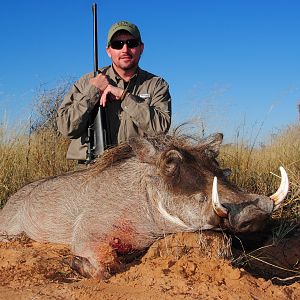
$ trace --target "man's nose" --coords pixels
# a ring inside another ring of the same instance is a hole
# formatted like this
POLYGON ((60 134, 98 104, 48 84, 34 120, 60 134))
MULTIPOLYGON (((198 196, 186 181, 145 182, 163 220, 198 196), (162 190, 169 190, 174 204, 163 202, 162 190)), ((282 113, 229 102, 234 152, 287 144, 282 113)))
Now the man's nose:
POLYGON ((124 43, 123 48, 122 46, 122 51, 123 51, 127 52, 129 48, 127 44, 128 43, 124 43))

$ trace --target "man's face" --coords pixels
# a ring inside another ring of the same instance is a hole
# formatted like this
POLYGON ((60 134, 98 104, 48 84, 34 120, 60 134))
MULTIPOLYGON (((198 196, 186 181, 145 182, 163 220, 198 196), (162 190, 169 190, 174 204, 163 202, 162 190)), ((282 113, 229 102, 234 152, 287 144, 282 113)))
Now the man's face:
POLYGON ((140 43, 135 47, 132 47, 130 41, 127 45, 126 41, 130 40, 134 40, 132 45, 135 46, 134 41, 136 40, 131 34, 124 32, 117 34, 112 38, 110 46, 106 50, 108 55, 111 59, 115 67, 124 70, 130 70, 136 68, 139 62, 142 53, 144 48, 144 45, 140 43), (125 42, 120 49, 114 49, 114 41, 117 45, 119 41, 125 42))

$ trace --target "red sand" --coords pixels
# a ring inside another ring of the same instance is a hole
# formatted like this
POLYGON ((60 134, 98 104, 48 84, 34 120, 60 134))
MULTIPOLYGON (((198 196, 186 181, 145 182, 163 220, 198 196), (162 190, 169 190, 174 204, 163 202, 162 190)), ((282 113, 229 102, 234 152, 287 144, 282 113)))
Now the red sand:
MULTIPOLYGON (((292 277, 288 280, 282 281, 275 278, 266 280, 261 277, 255 277, 242 268, 233 267, 230 259, 221 258, 230 255, 231 250, 230 242, 226 240, 222 234, 207 232, 202 234, 198 233, 186 233, 169 236, 153 244, 143 257, 127 266, 127 270, 104 282, 83 278, 71 270, 66 261, 71 254, 67 246, 52 244, 43 244, 21 237, 9 243, 0 242, 0 299, 123 299, 153 299, 157 300, 180 299, 269 299, 300 299, 300 272, 299 268, 300 250, 300 236, 299 232, 291 238, 283 240, 276 246, 266 247, 261 251, 256 251, 251 254, 261 260, 269 262, 268 264, 255 260, 251 262, 251 271, 266 278, 277 277, 292 277), (275 264, 283 268, 293 268, 297 273, 279 269, 270 264, 275 264)), ((234 256, 242 254, 235 251, 234 256)))

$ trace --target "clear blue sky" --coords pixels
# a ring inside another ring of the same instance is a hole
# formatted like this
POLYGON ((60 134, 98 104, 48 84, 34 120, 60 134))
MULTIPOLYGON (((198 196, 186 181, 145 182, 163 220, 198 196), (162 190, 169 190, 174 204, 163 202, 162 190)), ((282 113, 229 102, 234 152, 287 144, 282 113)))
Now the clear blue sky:
MULTIPOLYGON (((173 125, 193 118, 203 118, 207 132, 218 131, 224 132, 225 136, 230 137, 241 128, 248 134, 256 135, 261 127, 260 137, 298 121, 297 104, 300 100, 300 1, 292 0, 208 0, 164 1, 160 0, 142 1, 98 1, 99 66, 110 64, 105 52, 106 34, 111 24, 120 20, 128 20, 137 24, 141 31, 145 49, 140 66, 145 69, 163 77, 169 82, 173 101, 173 125)), ((1 121, 5 111, 9 121, 25 118, 30 114, 32 100, 39 86, 54 87, 62 79, 72 76, 77 77, 93 70, 92 35, 92 1, 80 0, 20 0, 10 1, 0 0, 0 37, 1 41, 0 54, 0 97, 1 121)))

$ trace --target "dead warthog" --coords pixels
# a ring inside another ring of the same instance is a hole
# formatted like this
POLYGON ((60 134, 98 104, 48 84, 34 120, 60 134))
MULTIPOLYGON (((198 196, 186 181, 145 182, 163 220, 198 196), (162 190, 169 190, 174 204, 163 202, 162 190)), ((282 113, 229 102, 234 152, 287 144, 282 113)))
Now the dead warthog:
POLYGON ((222 228, 237 232, 252 232, 263 228, 265 222, 286 196, 288 189, 288 179, 285 170, 280 167, 282 180, 279 190, 270 197, 245 193, 232 185, 226 179, 225 172, 220 168, 216 160, 222 140, 222 134, 215 134, 196 143, 185 137, 171 136, 160 136, 149 138, 133 138, 127 143, 107 151, 97 162, 88 169, 31 183, 23 187, 9 199, 0 216, 0 232, 10 235, 15 235, 24 232, 33 240, 69 244, 74 254, 73 266, 78 268, 82 274, 102 279, 119 270, 121 265, 117 256, 146 248, 159 238, 167 234, 179 232, 222 228))

